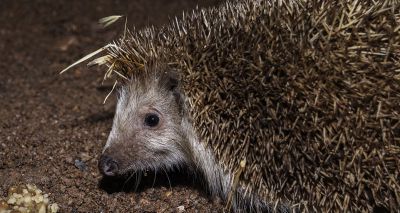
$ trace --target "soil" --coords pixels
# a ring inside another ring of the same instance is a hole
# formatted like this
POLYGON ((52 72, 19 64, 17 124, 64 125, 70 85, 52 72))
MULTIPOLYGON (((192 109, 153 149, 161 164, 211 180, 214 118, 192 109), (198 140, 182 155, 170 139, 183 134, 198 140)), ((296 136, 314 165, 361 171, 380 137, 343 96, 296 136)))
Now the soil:
POLYGON ((126 0, 72 1, 58 1, 48 0, 24 1, 2 0, 0 4, 0 163, 0 197, 6 197, 9 187, 26 183, 35 184, 46 193, 50 195, 51 202, 56 202, 60 207, 62 212, 178 212, 183 210, 187 212, 221 212, 224 206, 217 200, 211 199, 189 174, 181 174, 157 175, 156 181, 153 173, 143 177, 140 185, 136 188, 135 177, 112 179, 102 179, 97 167, 97 162, 111 127, 115 103, 115 98, 111 98, 103 105, 103 101, 110 89, 111 81, 101 85, 104 70, 80 66, 62 75, 57 73, 80 58, 117 38, 123 30, 124 20, 118 22, 106 29, 102 29, 97 23, 98 18, 118 14, 128 15, 128 25, 137 29, 150 25, 158 26, 168 23, 168 19, 198 6, 207 7, 214 5, 218 1, 158 0, 148 1, 144 0, 130 1, 126 0))

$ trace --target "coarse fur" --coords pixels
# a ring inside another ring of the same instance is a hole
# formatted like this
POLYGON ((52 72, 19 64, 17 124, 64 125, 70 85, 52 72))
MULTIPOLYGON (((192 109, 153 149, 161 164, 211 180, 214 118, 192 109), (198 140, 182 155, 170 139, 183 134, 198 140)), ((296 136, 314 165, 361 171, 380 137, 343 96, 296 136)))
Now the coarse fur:
POLYGON ((103 154, 113 157, 118 163, 119 173, 149 169, 156 170, 185 166, 202 175, 211 193, 230 203, 235 211, 261 211, 296 209, 319 212, 340 211, 371 211, 381 207, 395 212, 400 204, 400 160, 400 76, 400 3, 395 1, 309 1, 242 0, 227 3, 217 8, 198 10, 173 21, 170 25, 157 29, 149 28, 133 33, 128 33, 119 41, 107 47, 108 53, 102 58, 109 70, 130 80, 119 79, 123 82, 112 131, 103 154), (143 125, 144 114, 158 113, 161 119, 158 127, 149 129, 143 125))

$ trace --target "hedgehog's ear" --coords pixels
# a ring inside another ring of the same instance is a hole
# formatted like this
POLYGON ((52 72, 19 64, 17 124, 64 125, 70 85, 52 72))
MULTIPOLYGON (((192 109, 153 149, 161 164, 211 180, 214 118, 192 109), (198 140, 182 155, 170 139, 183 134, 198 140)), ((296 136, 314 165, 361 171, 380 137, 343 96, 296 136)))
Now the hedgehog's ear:
POLYGON ((162 83, 163 81, 163 87, 169 91, 174 92, 174 93, 177 92, 179 85, 179 75, 175 72, 169 71, 171 72, 165 72, 163 78, 162 83))
POLYGON ((181 112, 182 114, 183 106, 183 98, 181 94, 180 87, 180 75, 175 72, 171 71, 169 72, 165 72, 163 78, 163 86, 166 90, 170 92, 171 96, 172 94, 178 106, 180 114, 181 112))

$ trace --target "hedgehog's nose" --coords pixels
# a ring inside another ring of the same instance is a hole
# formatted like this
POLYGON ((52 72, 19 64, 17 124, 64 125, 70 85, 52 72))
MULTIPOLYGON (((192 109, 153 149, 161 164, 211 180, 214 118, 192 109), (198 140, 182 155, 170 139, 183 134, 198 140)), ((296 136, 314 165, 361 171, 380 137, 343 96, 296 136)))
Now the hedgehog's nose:
POLYGON ((99 169, 102 174, 108 176, 114 176, 117 174, 118 168, 119 167, 117 161, 116 161, 110 157, 106 155, 102 155, 99 161, 99 169))

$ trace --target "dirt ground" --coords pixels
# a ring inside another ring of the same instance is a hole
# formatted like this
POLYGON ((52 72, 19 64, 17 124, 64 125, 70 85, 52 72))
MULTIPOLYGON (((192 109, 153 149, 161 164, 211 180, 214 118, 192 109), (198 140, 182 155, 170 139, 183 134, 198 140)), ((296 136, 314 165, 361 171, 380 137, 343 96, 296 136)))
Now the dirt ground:
POLYGON ((101 86, 102 72, 95 68, 78 67, 60 76, 59 71, 88 53, 117 38, 123 29, 123 20, 104 30, 96 24, 99 18, 116 14, 128 14, 128 26, 134 26, 139 29, 152 24, 159 26, 168 22, 168 18, 179 14, 184 10, 191 10, 197 6, 204 7, 212 6, 217 1, 159 0, 136 0, 62 1, 47 0, 25 1, 1 0, 0 5, 0 192, 0 197, 5 197, 10 186, 28 183, 35 184, 46 193, 50 194, 51 202, 56 202, 60 207, 62 212, 177 212, 183 208, 188 212, 222 212, 222 205, 217 201, 208 198, 201 186, 197 186, 189 175, 171 175, 167 178, 160 175, 153 185, 153 175, 143 177, 143 184, 137 189, 131 182, 124 179, 103 180, 97 168, 98 159, 111 127, 115 102, 111 97, 106 104, 102 103, 109 90, 109 83, 101 86))

